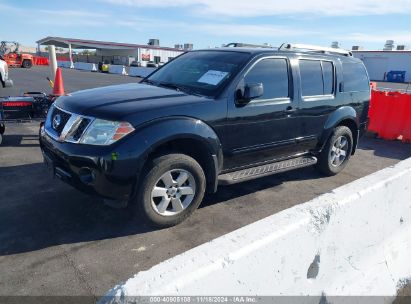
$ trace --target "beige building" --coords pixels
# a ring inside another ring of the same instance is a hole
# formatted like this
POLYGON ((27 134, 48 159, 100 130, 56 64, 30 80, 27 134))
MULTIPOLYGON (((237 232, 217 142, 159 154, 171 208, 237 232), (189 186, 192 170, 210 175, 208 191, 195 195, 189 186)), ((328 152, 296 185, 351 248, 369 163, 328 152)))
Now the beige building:
POLYGON ((133 61, 139 61, 143 67, 147 62, 151 61, 156 63, 163 62, 167 62, 186 51, 184 49, 180 49, 160 46, 158 39, 151 39, 149 44, 145 45, 102 41, 89 40, 58 37, 47 37, 37 41, 38 48, 50 45, 54 45, 57 47, 68 49, 67 56, 69 60, 74 61, 91 62, 96 63, 105 61, 109 63, 128 65, 133 61), (74 54, 73 50, 93 50, 92 54, 84 55, 74 54))

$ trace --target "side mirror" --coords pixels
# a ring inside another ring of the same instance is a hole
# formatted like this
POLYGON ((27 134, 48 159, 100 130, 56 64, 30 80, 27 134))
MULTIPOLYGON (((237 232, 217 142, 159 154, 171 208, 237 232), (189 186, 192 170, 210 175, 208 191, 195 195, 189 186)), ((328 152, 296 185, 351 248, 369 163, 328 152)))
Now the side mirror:
POLYGON ((248 83, 250 84, 246 84, 243 90, 239 89, 237 92, 237 96, 236 100, 237 104, 242 105, 244 105, 248 103, 252 100, 260 97, 263 96, 264 92, 263 85, 262 83, 248 83))

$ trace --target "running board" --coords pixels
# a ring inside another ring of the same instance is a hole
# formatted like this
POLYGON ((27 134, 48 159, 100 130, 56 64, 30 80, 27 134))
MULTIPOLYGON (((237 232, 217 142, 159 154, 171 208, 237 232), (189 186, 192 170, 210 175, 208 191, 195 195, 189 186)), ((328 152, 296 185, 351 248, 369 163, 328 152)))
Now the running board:
POLYGON ((317 158, 313 156, 303 156, 278 162, 266 164, 261 166, 254 167, 238 171, 228 173, 224 174, 218 176, 218 181, 220 185, 227 185, 241 182, 249 180, 282 172, 289 171, 295 169, 309 166, 313 165, 317 163, 317 158))

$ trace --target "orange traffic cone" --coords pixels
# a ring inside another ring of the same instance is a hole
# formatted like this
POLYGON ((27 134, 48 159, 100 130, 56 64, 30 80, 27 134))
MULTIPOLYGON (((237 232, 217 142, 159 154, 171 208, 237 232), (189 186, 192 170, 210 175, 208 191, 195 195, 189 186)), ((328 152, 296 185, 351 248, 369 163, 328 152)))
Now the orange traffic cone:
POLYGON ((65 95, 63 80, 61 70, 61 68, 57 68, 54 83, 53 90, 52 94, 56 96, 60 96, 65 95))

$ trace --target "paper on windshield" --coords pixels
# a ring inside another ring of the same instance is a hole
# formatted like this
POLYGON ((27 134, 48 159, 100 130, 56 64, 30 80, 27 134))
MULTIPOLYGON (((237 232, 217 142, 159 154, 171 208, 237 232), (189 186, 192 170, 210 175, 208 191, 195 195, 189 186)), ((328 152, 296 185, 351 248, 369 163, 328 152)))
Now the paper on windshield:
POLYGON ((200 79, 199 78, 197 82, 204 83, 212 85, 216 85, 220 83, 228 74, 228 72, 219 71, 213 70, 208 70, 200 79))

